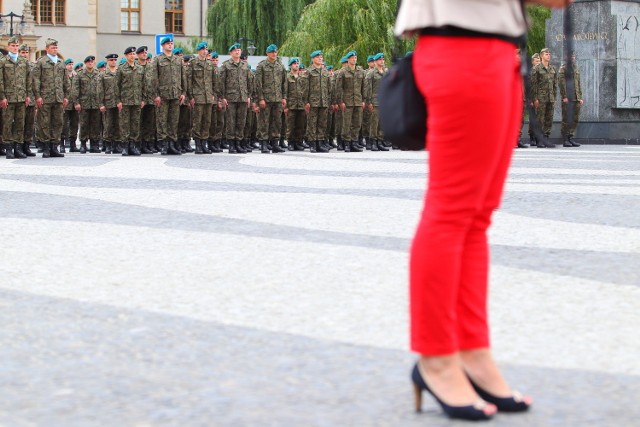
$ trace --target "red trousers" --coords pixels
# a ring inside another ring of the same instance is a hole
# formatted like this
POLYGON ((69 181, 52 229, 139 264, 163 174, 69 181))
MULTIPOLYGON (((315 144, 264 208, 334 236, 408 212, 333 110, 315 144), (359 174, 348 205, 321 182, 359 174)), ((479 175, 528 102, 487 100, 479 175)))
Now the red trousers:
POLYGON ((521 78, 514 45, 497 39, 430 36, 422 36, 418 41, 414 55, 414 71, 418 87, 427 100, 428 114, 428 187, 421 219, 412 244, 410 266, 411 350, 424 355, 443 355, 465 350, 490 347, 487 310, 488 273, 489 257, 487 233, 493 211, 499 206, 522 114, 522 97, 521 78))

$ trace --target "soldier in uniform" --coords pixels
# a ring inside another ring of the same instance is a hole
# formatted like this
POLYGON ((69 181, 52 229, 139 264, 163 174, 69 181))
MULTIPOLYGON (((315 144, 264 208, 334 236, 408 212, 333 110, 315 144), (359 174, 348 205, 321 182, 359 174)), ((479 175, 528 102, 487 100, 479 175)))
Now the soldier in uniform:
POLYGON ((30 98, 32 90, 31 70, 27 60, 18 54, 19 42, 18 37, 11 37, 8 41, 8 53, 0 61, 0 106, 3 110, 4 118, 2 133, 6 149, 6 159, 27 158, 25 151, 30 152, 28 145, 23 144, 23 139, 26 105, 30 103, 30 98))
POLYGON ((223 63, 220 72, 220 88, 222 95, 222 101, 227 108, 226 118, 225 116, 227 137, 229 144, 229 153, 247 153, 240 144, 243 137, 243 133, 246 120, 246 113, 251 104, 250 94, 249 71, 247 64, 240 60, 241 51, 241 47, 237 42, 228 49, 231 58, 223 63))
POLYGON ((341 67, 335 74, 335 79, 333 87, 334 91, 332 95, 333 95, 333 99, 332 103, 334 104, 336 127, 336 133, 338 140, 338 150, 344 150, 344 141, 342 137, 343 121, 344 115, 337 99, 337 86, 336 86, 338 77, 347 67, 347 60, 346 55, 340 59, 341 67))
MULTIPOLYGON (((176 146, 182 153, 193 152, 193 150, 190 144, 192 124, 192 106, 187 100, 180 106, 180 110, 178 126, 178 142, 176 146)), ((181 58, 185 73, 185 77, 187 74, 189 62, 191 59, 190 55, 183 55, 183 48, 175 48, 173 52, 174 56, 181 58)), ((188 88, 184 88, 185 92, 188 88)))
MULTIPOLYGON (((31 92, 29 93, 30 101, 25 109, 25 121, 22 142, 23 140, 23 152, 28 156, 35 156, 35 153, 31 153, 30 146, 34 139, 35 117, 35 97, 33 93, 33 84, 31 86, 31 92)), ((26 60, 30 71, 30 78, 33 83, 33 70, 35 65, 29 61, 29 47, 25 44, 19 45, 19 55, 26 60)))
POLYGON ((336 112, 337 108, 334 104, 335 94, 335 74, 333 65, 329 65, 325 67, 329 73, 330 77, 330 91, 331 105, 328 110, 327 129, 326 134, 331 148, 337 148, 337 144, 335 140, 336 136, 336 112))
MULTIPOLYGON (((362 125, 361 130, 362 137, 365 139, 365 145, 366 149, 371 150, 372 148, 370 134, 371 120, 371 116, 372 110, 366 107, 363 111, 362 125)), ((374 71, 375 67, 375 61, 374 59, 375 55, 369 55, 367 58, 367 62, 368 68, 365 72, 365 80, 374 71)))
POLYGON ((39 58, 33 71, 33 79, 34 91, 36 98, 37 116, 39 136, 43 149, 43 158, 65 156, 56 149, 62 132, 63 122, 63 112, 68 102, 68 97, 70 93, 70 81, 63 63, 57 55, 58 44, 56 40, 50 38, 45 41, 46 48, 46 54, 39 58))
MULTIPOLYGON (((105 153, 109 154, 113 153, 120 154, 122 150, 120 134, 119 115, 116 96, 117 90, 117 72, 118 66, 117 61, 119 56, 114 53, 106 56, 107 62, 107 68, 98 81, 98 98, 100 106, 100 110, 105 116, 105 122, 103 138, 104 139, 105 153)), ((90 153, 99 152, 98 147, 90 146, 90 153)))
MULTIPOLYGON (((79 116, 77 112, 74 108, 73 102, 69 102, 65 108, 63 118, 64 122, 63 129, 63 133, 60 140, 60 152, 65 154, 65 147, 68 142, 70 148, 70 152, 77 152, 79 151, 75 144, 78 134, 79 116)), ((76 75, 75 67, 73 59, 69 58, 64 61, 71 84, 73 84, 73 80, 76 75)))
MULTIPOLYGON (((187 69, 187 96, 193 112, 193 135, 195 142, 195 154, 209 154, 212 152, 207 146, 207 141, 211 124, 212 106, 215 102, 214 72, 212 63, 207 58, 207 42, 201 42, 196 46, 197 56, 191 60, 187 69)), ((214 152, 218 153, 221 152, 220 148, 214 146, 214 152)))
POLYGON ((380 53, 373 56, 375 68, 368 73, 365 79, 365 102, 368 106, 367 110, 371 112, 369 135, 370 135, 370 149, 373 151, 389 151, 384 142, 384 136, 379 122, 378 99, 378 92, 380 83, 382 78, 386 72, 384 54, 380 53))
POLYGON ((181 59, 173 55, 173 40, 165 36, 161 41, 163 53, 155 57, 150 65, 147 76, 150 80, 147 88, 153 91, 154 101, 157 108, 156 115, 156 122, 158 139, 162 146, 162 154, 180 155, 181 151, 177 146, 177 128, 179 117, 179 108, 186 98, 186 74, 181 59))
POLYGON ((128 155, 139 156, 141 147, 140 140, 140 123, 141 111, 145 104, 145 69, 136 63, 136 47, 128 47, 124 52, 125 63, 119 67, 116 76, 116 95, 117 107, 120 113, 119 119, 120 129, 120 133, 123 144, 122 156, 128 155))
POLYGON ((283 96, 286 101, 286 106, 284 110, 287 120, 287 138, 289 146, 292 150, 299 151, 304 151, 303 141, 306 125, 305 116, 306 116, 304 95, 303 88, 302 79, 299 74, 299 66, 300 62, 299 58, 291 58, 288 64, 290 70, 286 77, 283 96))
MULTIPOLYGON (((256 102, 256 80, 255 71, 249 66, 249 73, 250 97, 252 101, 250 106, 247 110, 247 117, 244 130, 244 138, 241 143, 242 147, 248 152, 252 152, 255 147, 253 144, 257 137, 258 127, 258 117, 260 109, 256 102)), ((247 57, 243 54, 240 58, 245 62, 247 62, 247 57)))
MULTIPOLYGON (((530 145, 533 146, 537 145, 536 141, 531 124, 531 116, 529 119, 529 129, 528 131, 530 139, 530 145)), ((534 67, 540 63, 540 57, 539 53, 534 53, 531 57, 531 67, 532 71, 534 67)), ((523 99, 527 99, 532 105, 532 101, 530 101, 530 94, 524 94, 523 99)), ((530 84, 532 87, 532 81, 530 75, 530 84)), ((531 110, 533 110, 533 114, 535 114, 535 108, 531 110)), ((525 91, 524 87, 522 91, 525 91)), ((524 121, 524 115, 523 118, 524 121)))
POLYGON ((144 70, 145 77, 144 106, 141 111, 140 128, 141 154, 153 154, 158 152, 156 145, 156 118, 155 114, 156 110, 148 85, 148 78, 147 74, 149 66, 147 46, 141 46, 136 49, 137 61, 138 65, 144 70))
POLYGON ((76 77, 73 81, 71 98, 74 105, 74 109, 79 113, 80 119, 80 140, 81 144, 79 152, 83 154, 87 152, 87 141, 89 141, 93 153, 98 152, 98 141, 100 137, 102 118, 98 96, 98 86, 100 78, 100 74, 95 67, 95 56, 89 55, 84 60, 85 67, 76 77))
POLYGON ((214 73, 213 77, 216 102, 212 106, 212 110, 211 123, 209 131, 208 144, 210 150, 213 151, 214 147, 221 150, 224 148, 229 148, 223 143, 224 121, 225 109, 224 105, 221 101, 221 97, 219 81, 219 74, 220 70, 218 66, 219 60, 219 54, 215 51, 211 51, 211 61, 214 73))
POLYGON ((580 117, 581 108, 584 102, 582 95, 580 73, 577 64, 575 53, 572 57, 574 80, 574 93, 567 93, 565 76, 566 72, 566 66, 562 65, 559 71, 559 82, 560 96, 562 100, 562 123, 561 132, 564 139, 563 147, 578 147, 581 145, 572 139, 575 133, 580 117), (569 125, 567 117, 567 112, 569 104, 573 104, 574 112, 573 123, 569 125))
POLYGON ((364 108, 363 95, 365 72, 361 68, 357 67, 357 56, 355 51, 351 51, 346 54, 347 62, 347 66, 338 76, 336 80, 336 96, 341 109, 343 113, 343 127, 342 132, 344 143, 344 149, 346 152, 351 151, 361 152, 362 150, 358 143, 358 136, 362 121, 362 113, 364 108))
POLYGON ((305 110, 307 113, 307 122, 306 139, 310 147, 310 152, 326 153, 330 151, 325 145, 328 110, 331 104, 330 95, 330 79, 329 72, 324 68, 324 64, 322 51, 317 50, 311 53, 312 64, 306 74, 304 84, 304 90, 305 110))
POLYGON ((545 139, 545 141, 538 141, 537 148, 555 148, 555 145, 548 139, 550 135, 553 121, 553 113, 555 101, 557 94, 557 73, 555 67, 550 62, 551 55, 548 48, 543 48, 540 53, 541 61, 533 70, 531 78, 532 82, 532 97, 537 117, 540 122, 545 139))
POLYGON ((276 44, 272 44, 267 47, 266 52, 267 58, 259 63, 257 67, 255 84, 256 92, 256 96, 260 110, 258 117, 258 129, 257 136, 261 146, 261 153, 267 153, 267 142, 270 141, 272 153, 276 153, 285 151, 279 146, 281 123, 281 117, 282 109, 286 107, 286 101, 283 96, 283 91, 286 73, 283 65, 277 59, 278 50, 276 44))

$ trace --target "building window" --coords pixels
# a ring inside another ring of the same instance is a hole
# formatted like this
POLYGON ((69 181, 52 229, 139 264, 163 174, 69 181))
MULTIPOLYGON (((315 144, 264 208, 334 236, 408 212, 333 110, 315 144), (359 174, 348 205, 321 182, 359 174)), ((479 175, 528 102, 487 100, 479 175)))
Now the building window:
POLYGON ((124 31, 140 32, 140 0, 121 0, 121 31, 126 32, 124 31))
POLYGON ((165 31, 168 33, 173 33, 184 34, 184 27, 183 23, 184 15, 184 9, 183 0, 165 0, 165 31))
POLYGON ((65 24, 66 18, 66 0, 34 0, 32 3, 32 14, 34 17, 36 24, 65 24))

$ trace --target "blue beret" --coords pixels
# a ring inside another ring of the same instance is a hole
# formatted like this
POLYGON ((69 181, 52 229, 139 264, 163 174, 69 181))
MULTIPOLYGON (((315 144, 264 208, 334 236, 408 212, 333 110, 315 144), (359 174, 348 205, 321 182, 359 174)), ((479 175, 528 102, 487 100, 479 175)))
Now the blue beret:
POLYGON ((270 44, 266 49, 266 53, 276 52, 278 49, 276 45, 274 44, 270 44))
POLYGON ((74 70, 78 70, 77 69, 82 67, 84 65, 81 63, 77 63, 76 65, 75 63, 74 70))
POLYGON ((296 57, 289 59, 288 65, 290 66, 294 63, 300 63, 300 59, 296 57))
POLYGON ((160 44, 163 45, 169 42, 173 42, 173 39, 170 37, 164 37, 163 39, 162 37, 160 44))
POLYGON ((384 53, 380 52, 381 53, 378 53, 372 58, 377 61, 378 60, 384 58, 384 53))
POLYGON ((346 55, 342 57, 340 61, 340 63, 346 63, 347 61, 347 57, 346 55))
POLYGON ((369 55, 367 58, 367 63, 374 61, 374 55, 369 55))
POLYGON ((178 54, 182 54, 183 53, 183 49, 181 48, 174 48, 172 53, 176 55, 178 54))
POLYGON ((152 59, 152 54, 151 53, 147 53, 147 59, 152 59))
POLYGON ((132 46, 127 48, 124 51, 124 55, 128 55, 127 54, 136 52, 136 48, 132 46))
POLYGON ((218 54, 217 51, 212 51, 211 54, 212 58, 218 58, 218 54))
POLYGON ((205 41, 201 42, 196 46, 196 50, 199 51, 199 50, 208 48, 208 46, 207 42, 203 42, 205 41))
POLYGON ((104 57, 107 59, 116 59, 120 56, 116 54, 109 54, 104 57))
POLYGON ((126 58, 123 57, 119 62, 120 65, 124 64, 126 62, 126 58))
POLYGON ((69 58, 67 58, 66 60, 65 58, 64 64, 66 65, 73 62, 73 59, 69 58))
POLYGON ((303 63, 300 63, 299 69, 305 69, 305 67, 303 63))
POLYGON ((107 66, 106 61, 102 60, 98 62, 97 67, 98 68, 102 68, 107 66))
POLYGON ((329 65, 325 68, 328 70, 333 70, 334 67, 331 65, 329 65))
POLYGON ((241 49, 241 45, 239 43, 235 43, 233 44, 229 47, 228 52, 230 52, 235 49, 241 49))
POLYGON ((353 56, 357 56, 357 53, 354 51, 349 51, 345 56, 344 58, 348 59, 349 58, 353 56))
POLYGON ((311 53, 310 58, 314 58, 318 56, 323 54, 321 50, 316 50, 311 53))

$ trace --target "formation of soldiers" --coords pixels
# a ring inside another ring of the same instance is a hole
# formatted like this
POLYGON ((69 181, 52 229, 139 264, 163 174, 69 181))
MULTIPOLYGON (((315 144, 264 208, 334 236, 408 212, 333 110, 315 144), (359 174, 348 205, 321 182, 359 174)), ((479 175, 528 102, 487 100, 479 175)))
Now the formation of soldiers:
POLYGON ((525 103, 530 102, 533 106, 544 137, 542 141, 537 139, 530 125, 529 132, 530 140, 529 144, 521 140, 521 132, 517 142, 517 148, 527 148, 532 145, 541 148, 555 148, 555 144, 549 141, 553 120, 555 104, 559 88, 560 92, 562 120, 561 131, 564 147, 577 147, 581 146, 573 138, 579 121, 581 108, 584 103, 582 92, 580 74, 576 61, 575 54, 572 59, 574 78, 574 93, 568 93, 565 80, 566 66, 562 64, 559 73, 550 62, 551 56, 549 49, 545 48, 531 57, 533 69, 530 78, 531 92, 529 98, 524 97, 525 103), (568 124, 568 108, 569 104, 573 104, 574 117, 572 123, 568 124))
POLYGON ((378 119, 378 89, 381 78, 387 72, 383 53, 368 57, 368 71, 357 65, 357 53, 351 50, 341 60, 342 67, 338 71, 326 65, 320 49, 310 55, 311 64, 306 70, 300 58, 291 58, 286 69, 279 59, 277 45, 267 46, 265 59, 252 72, 238 43, 227 49, 231 58, 220 65, 217 52, 209 50, 206 42, 198 43, 195 55, 184 55, 181 49, 175 49, 170 37, 161 39, 162 53, 152 58, 146 46, 126 48, 120 61, 118 54, 111 54, 96 64, 96 56, 88 55, 82 63, 74 64, 70 58, 64 61, 57 55, 58 41, 46 39, 46 53, 34 64, 29 62, 29 48, 13 36, 8 42, 8 53, 0 59, 0 106, 2 110, 2 154, 10 159, 35 156, 30 145, 35 144, 44 157, 64 157, 67 146, 71 152, 121 154, 125 156, 160 153, 166 155, 219 153, 225 148, 230 153, 245 153, 257 149, 263 153, 307 150, 323 154, 335 148, 345 151, 388 151, 393 146, 385 140, 378 119))

